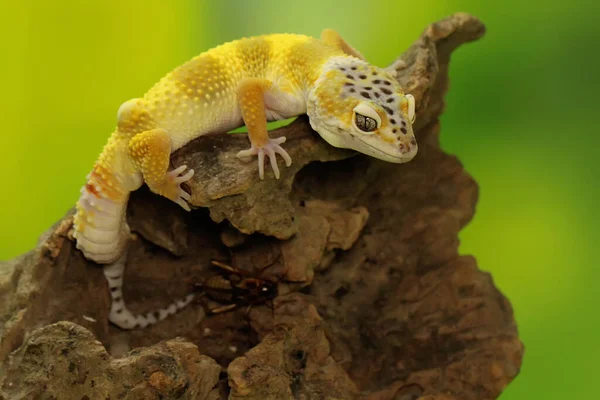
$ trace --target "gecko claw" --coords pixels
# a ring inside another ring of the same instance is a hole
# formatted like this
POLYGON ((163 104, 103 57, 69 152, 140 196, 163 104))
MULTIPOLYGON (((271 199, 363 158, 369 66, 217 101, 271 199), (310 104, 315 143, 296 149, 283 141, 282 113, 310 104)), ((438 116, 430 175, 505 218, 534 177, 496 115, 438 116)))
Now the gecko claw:
POLYGON ((184 201, 181 197, 179 200, 178 198, 175 202, 179 205, 185 210, 189 212, 191 209, 189 205, 185 199, 184 201))
POLYGON ((286 141, 286 137, 278 137, 280 138, 271 139, 265 144, 261 146, 257 146, 252 144, 250 149, 244 150, 237 153, 237 158, 242 158, 256 155, 258 158, 258 163, 259 177, 262 181, 264 178, 264 165, 265 153, 269 158, 270 164, 276 179, 280 179, 280 171, 277 162, 276 155, 279 154, 284 160, 288 168, 291 164, 292 160, 287 151, 280 146, 282 144, 286 141))

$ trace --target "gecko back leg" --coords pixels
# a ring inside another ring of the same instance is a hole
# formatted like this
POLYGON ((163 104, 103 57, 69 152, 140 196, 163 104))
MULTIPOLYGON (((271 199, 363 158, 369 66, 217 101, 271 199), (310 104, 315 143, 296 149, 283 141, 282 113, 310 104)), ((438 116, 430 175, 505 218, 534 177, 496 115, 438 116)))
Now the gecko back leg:
POLYGON ((161 129, 153 129, 136 134, 129 143, 128 149, 129 155, 136 166, 141 170, 144 181, 152 191, 169 199, 180 205, 185 210, 190 211, 188 200, 192 197, 180 187, 181 183, 188 181, 194 175, 194 171, 190 169, 186 173, 187 166, 183 165, 167 173, 169 165, 171 150, 171 142, 169 137, 165 130, 161 129))
POLYGON ((191 211, 187 201, 192 197, 179 186, 193 177, 194 171, 190 169, 186 172, 187 166, 181 166, 171 171, 168 171, 172 148, 170 135, 163 129, 158 128, 148 113, 141 99, 133 99, 123 103, 118 112, 118 131, 131 136, 127 149, 127 153, 131 161, 141 172, 144 181, 152 191, 175 202, 188 211, 191 211))

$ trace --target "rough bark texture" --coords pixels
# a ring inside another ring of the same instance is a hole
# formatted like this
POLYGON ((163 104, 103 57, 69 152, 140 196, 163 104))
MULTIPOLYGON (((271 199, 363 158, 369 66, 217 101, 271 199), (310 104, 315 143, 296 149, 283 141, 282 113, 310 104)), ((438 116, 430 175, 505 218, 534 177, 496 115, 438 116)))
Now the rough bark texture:
POLYGON ((100 267, 85 260, 69 238, 70 213, 44 236, 35 250, 0 265, 0 399, 38 398, 51 399, 217 399, 330 399, 409 400, 493 399, 518 374, 523 352, 509 303, 494 286, 490 275, 479 270, 473 258, 457 254, 459 230, 473 217, 478 187, 456 158, 441 151, 438 140, 440 115, 447 86, 449 54, 459 45, 481 37, 485 27, 472 16, 457 14, 432 25, 402 57, 407 64, 399 73, 399 82, 417 98, 418 121, 415 128, 420 147, 418 156, 408 164, 392 164, 330 147, 311 130, 305 116, 272 134, 287 136, 286 148, 295 162, 278 181, 268 174, 264 181, 258 181, 255 163, 241 164, 234 155, 248 144, 244 136, 222 135, 199 138, 172 156, 174 165, 186 164, 198 171, 190 185, 193 205, 204 207, 190 213, 142 189, 133 195, 127 217, 138 238, 131 243, 125 278, 125 297, 133 311, 146 311, 160 307, 216 273, 209 259, 229 260, 235 266, 252 272, 266 267, 265 274, 281 281, 273 306, 263 305, 207 317, 200 303, 194 303, 175 316, 144 330, 122 331, 108 324, 109 293, 100 267))

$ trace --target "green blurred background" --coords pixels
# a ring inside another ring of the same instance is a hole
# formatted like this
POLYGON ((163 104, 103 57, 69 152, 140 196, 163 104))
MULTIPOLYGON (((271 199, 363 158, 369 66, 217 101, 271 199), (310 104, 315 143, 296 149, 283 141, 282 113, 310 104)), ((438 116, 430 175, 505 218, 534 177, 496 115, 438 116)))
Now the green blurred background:
POLYGON ((81 185, 114 126, 118 107, 123 101, 143 94, 154 82, 172 68, 210 47, 239 37, 274 32, 303 33, 318 36, 323 27, 335 28, 374 64, 385 66, 409 46, 429 23, 458 11, 471 12, 487 24, 488 32, 481 41, 462 47, 454 55, 451 66, 451 88, 442 129, 443 148, 459 157, 482 187, 475 220, 461 234, 461 253, 475 255, 482 269, 491 271, 498 286, 512 301, 526 350, 522 372, 501 397, 505 400, 531 399, 596 398, 600 353, 600 313, 597 308, 600 270, 592 244, 598 241, 600 214, 595 196, 600 195, 598 150, 600 143, 597 120, 599 84, 597 10, 579 0, 515 1, 438 0, 434 1, 329 1, 325 0, 279 1, 156 1, 152 0, 54 1, 2 1, 0 8, 1 78, 0 114, 2 118, 0 161, 2 180, 0 259, 8 259, 32 248, 38 236, 63 215, 77 200, 81 185))

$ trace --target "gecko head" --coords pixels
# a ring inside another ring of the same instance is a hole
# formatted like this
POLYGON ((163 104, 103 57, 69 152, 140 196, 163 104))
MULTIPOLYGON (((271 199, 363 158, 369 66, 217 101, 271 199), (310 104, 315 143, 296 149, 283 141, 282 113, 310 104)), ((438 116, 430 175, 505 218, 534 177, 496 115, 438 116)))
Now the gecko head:
POLYGON ((313 88, 308 94, 307 111, 311 125, 327 142, 336 147, 349 148, 376 158, 395 163, 409 162, 416 154, 418 148, 412 127, 415 117, 415 101, 413 96, 404 93, 397 81, 387 72, 356 58, 347 56, 331 57, 325 65, 313 88))

